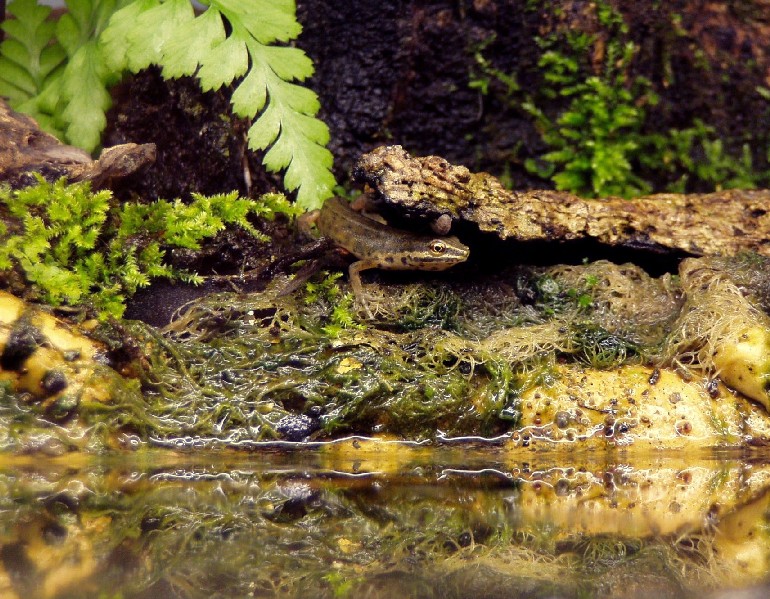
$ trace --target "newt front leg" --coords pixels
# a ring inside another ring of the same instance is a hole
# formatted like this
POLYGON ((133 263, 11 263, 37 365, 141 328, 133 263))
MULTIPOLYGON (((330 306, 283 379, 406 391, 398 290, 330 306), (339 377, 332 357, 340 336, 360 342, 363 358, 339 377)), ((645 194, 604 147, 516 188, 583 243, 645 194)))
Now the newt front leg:
POLYGON ((437 271, 446 269, 467 259, 470 250, 455 237, 434 237, 396 229, 361 215, 352 210, 346 200, 336 197, 325 201, 318 217, 317 225, 321 234, 332 239, 335 244, 353 254, 358 260, 349 267, 350 282, 359 305, 364 308, 368 317, 372 319, 372 313, 364 299, 360 271, 375 268, 390 270, 416 270, 437 271))
POLYGON ((379 267, 379 262, 372 260, 360 260, 351 264, 348 270, 350 283, 353 291, 354 296, 358 305, 363 308, 368 318, 373 320, 373 315, 364 296, 363 285, 360 276, 360 271, 379 267))

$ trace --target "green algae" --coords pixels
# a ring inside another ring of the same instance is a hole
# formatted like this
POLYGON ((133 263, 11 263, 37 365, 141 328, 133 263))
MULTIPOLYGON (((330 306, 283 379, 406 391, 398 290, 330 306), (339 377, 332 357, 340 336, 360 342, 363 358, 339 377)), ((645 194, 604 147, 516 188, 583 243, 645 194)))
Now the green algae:
MULTIPOLYGON (((603 367, 641 360, 643 344, 659 343, 661 338, 641 337, 619 308, 621 295, 607 280, 619 267, 607 264, 591 267, 588 286, 576 284, 563 271, 545 275, 542 269, 517 269, 504 275, 523 288, 542 288, 546 276, 549 291, 527 301, 498 289, 502 281, 435 281, 428 286, 408 282, 366 285, 374 320, 364 320, 351 304, 340 309, 340 295, 315 285, 310 297, 280 295, 281 281, 259 294, 228 293, 208 296, 189 305, 165 331, 159 332, 137 323, 125 325, 139 346, 147 349, 143 380, 146 416, 136 426, 141 439, 162 445, 193 447, 224 445, 246 447, 263 442, 333 439, 348 434, 396 436, 403 439, 421 440, 472 435, 494 437, 514 429, 519 417, 518 399, 522 390, 543 381, 557 359, 576 360, 603 367)), ((641 282, 667 297, 665 288, 628 265, 641 282)), ((659 321, 669 319, 676 303, 672 299, 654 315, 659 321)), ((623 297, 627 300, 637 291, 633 284, 623 297)))
MULTIPOLYGON (((0 417, 5 424, 3 442, 7 450, 61 452, 76 449, 95 453, 153 445, 171 448, 256 448, 271 444, 324 441, 355 435, 442 442, 455 437, 497 438, 517 433, 524 410, 520 399, 532 390, 554 388, 569 363, 604 371, 625 364, 649 365, 649 386, 655 384, 654 366, 678 365, 696 369, 695 353, 705 342, 703 327, 714 319, 699 316, 697 294, 688 297, 674 276, 651 277, 638 267, 602 261, 578 266, 512 267, 493 276, 481 274, 459 280, 445 276, 419 285, 408 275, 371 274, 365 288, 374 317, 369 320, 357 309, 339 281, 332 278, 315 283, 311 293, 284 294, 286 280, 277 280, 263 292, 208 295, 186 306, 164 331, 133 321, 102 323, 92 334, 105 343, 105 359, 127 377, 109 393, 109 400, 85 402, 55 420, 49 408, 7 389, 0 417), (698 324, 698 336, 687 332, 698 324)), ((730 272, 730 263, 700 262, 703 272, 730 272)), ((751 263, 741 259, 734 275, 751 282, 751 263)), ((728 319, 736 311, 722 300, 717 311, 728 319)), ((754 276, 757 296, 764 291, 764 278, 754 276)))

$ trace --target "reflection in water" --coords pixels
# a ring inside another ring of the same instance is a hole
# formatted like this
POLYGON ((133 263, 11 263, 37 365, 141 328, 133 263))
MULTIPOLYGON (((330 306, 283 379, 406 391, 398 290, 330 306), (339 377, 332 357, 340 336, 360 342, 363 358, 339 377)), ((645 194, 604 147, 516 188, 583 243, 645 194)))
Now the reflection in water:
POLYGON ((432 447, 351 440, 331 445, 251 454, 222 452, 207 455, 144 453, 118 459, 64 458, 49 461, 8 457, 0 466, 1 503, 0 597, 408 597, 687 597, 764 584, 769 566, 770 461, 724 456, 635 456, 624 454, 520 454, 498 449, 461 446, 432 447))

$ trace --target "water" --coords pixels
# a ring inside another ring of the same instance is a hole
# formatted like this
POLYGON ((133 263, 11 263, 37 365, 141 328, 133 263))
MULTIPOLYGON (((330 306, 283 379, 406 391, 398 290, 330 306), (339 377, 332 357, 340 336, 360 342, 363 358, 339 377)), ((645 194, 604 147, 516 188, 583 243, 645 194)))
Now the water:
POLYGON ((121 457, 6 457, 0 463, 1 505, 0 597, 48 598, 255 597, 699 597, 764 596, 770 561, 770 456, 723 453, 635 454, 619 452, 524 452, 465 441, 438 447, 351 439, 327 445, 266 447, 252 452, 173 453, 149 449, 121 457))

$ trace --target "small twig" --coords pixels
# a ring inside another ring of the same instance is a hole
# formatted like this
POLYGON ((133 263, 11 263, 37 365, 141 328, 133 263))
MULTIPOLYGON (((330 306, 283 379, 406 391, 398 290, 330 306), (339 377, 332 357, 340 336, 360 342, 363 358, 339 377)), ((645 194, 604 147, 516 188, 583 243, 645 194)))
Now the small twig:
POLYGON ((236 281, 242 283, 254 281, 273 276, 277 273, 284 271, 293 264, 301 260, 307 260, 318 256, 324 253, 333 247, 333 242, 327 238, 320 238, 295 250, 277 257, 272 260, 266 265, 235 274, 227 275, 214 275, 206 276, 206 281, 225 282, 232 284, 236 281))

